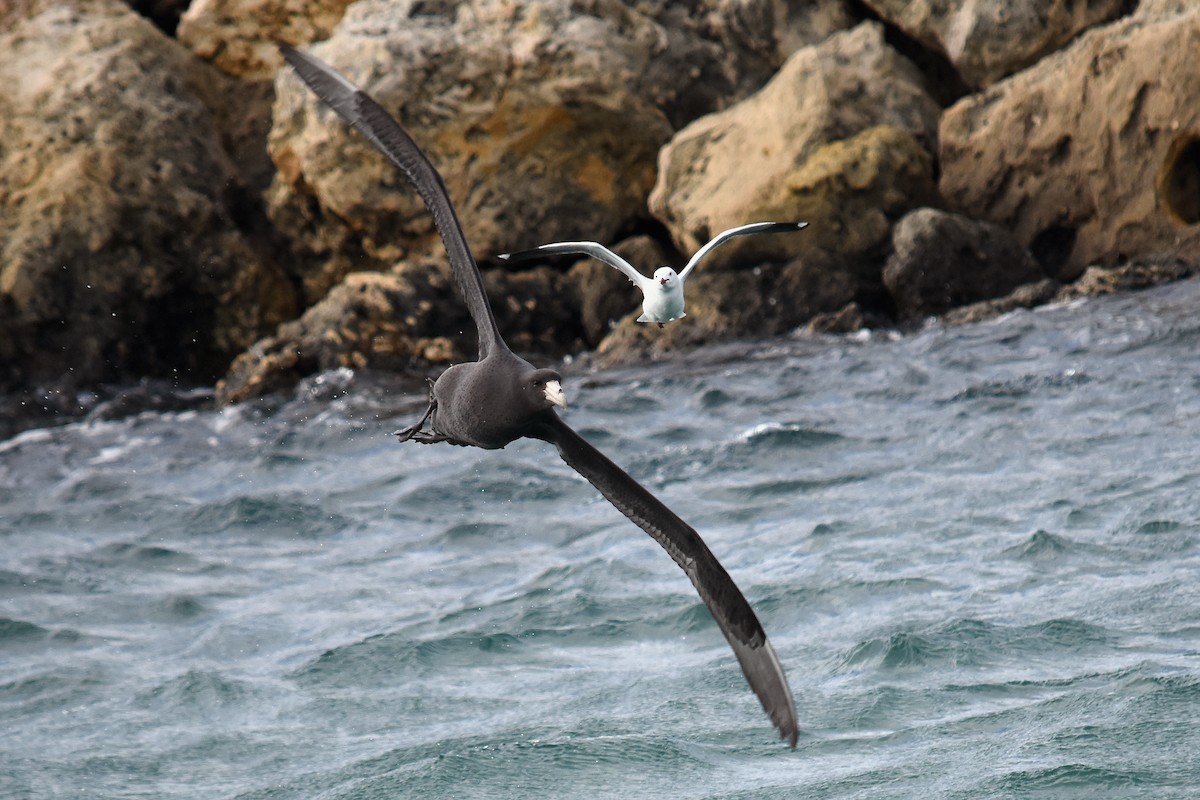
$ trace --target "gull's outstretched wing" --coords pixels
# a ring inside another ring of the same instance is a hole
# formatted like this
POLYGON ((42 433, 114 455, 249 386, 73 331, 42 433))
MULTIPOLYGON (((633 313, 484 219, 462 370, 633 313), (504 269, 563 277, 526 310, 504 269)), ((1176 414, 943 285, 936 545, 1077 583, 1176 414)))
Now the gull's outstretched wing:
POLYGON ((553 411, 549 411, 529 435, 555 444, 563 460, 591 483, 618 509, 659 543, 686 573, 732 647, 749 684, 782 737, 794 748, 798 737, 798 724, 792 695, 781 665, 760 623, 747 600, 695 530, 682 520, 653 495, 567 425, 553 411))
POLYGON ((684 280, 701 260, 718 246, 735 237, 756 234, 793 232, 807 227, 807 222, 780 223, 776 222, 763 222, 744 225, 729 229, 720 233, 696 252, 680 273, 680 279, 684 280))
POLYGON ((499 255, 503 260, 522 261, 550 255, 579 254, 591 256, 617 269, 627 276, 629 280, 645 293, 647 286, 653 284, 652 279, 642 275, 627 261, 609 249, 595 242, 583 241, 548 243, 535 248, 499 255))
POLYGON ((482 275, 469 249, 460 223, 440 174, 399 123, 369 96, 324 62, 309 54, 281 44, 282 55, 313 92, 347 122, 361 133, 412 182, 428 208, 443 240, 452 269, 478 331, 481 360, 496 347, 507 349, 488 301, 482 275))

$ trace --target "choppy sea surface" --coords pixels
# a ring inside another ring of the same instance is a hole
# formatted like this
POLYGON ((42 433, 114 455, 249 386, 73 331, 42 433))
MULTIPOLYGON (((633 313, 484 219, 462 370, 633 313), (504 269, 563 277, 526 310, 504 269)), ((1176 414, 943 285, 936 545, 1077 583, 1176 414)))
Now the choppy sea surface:
POLYGON ((0 798, 1000 798, 1195 798, 1200 786, 1200 283, 1193 280, 1142 293, 1016 313, 978 325, 846 338, 794 338, 710 348, 642 369, 567 374, 568 421, 698 529, 756 607, 792 682, 803 733, 794 752, 777 739, 693 587, 664 553, 537 441, 495 451, 398 443, 389 434, 420 414, 424 399, 331 373, 276 404, 144 415, 28 431, 0 444, 0 798))

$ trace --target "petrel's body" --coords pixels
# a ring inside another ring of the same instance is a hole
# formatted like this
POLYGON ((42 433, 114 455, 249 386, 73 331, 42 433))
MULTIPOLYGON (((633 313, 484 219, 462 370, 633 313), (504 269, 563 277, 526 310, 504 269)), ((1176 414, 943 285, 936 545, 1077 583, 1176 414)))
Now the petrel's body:
POLYGON ((626 260, 605 246, 592 241, 572 241, 547 244, 535 248, 500 255, 505 260, 520 261, 551 255, 578 254, 591 256, 621 271, 640 289, 643 295, 642 314, 636 321, 657 323, 661 328, 665 323, 685 317, 684 283, 698 263, 717 247, 734 237, 757 234, 795 232, 807 226, 807 222, 780 223, 776 222, 761 222, 743 225, 723 231, 698 250, 679 273, 669 266, 662 266, 650 277, 644 276, 626 260))
POLYGON ((449 367, 434 383, 427 413, 417 424, 399 433, 402 439, 427 443, 444 442, 495 449, 524 436, 554 443, 562 459, 595 486, 620 511, 659 542, 688 575, 732 647, 750 685, 782 737, 795 747, 799 730, 793 700, 784 672, 752 608, 696 532, 650 493, 563 422, 552 408, 564 404, 558 372, 534 367, 512 352, 501 337, 484 289, 483 280, 439 174, 399 124, 372 99, 320 60, 284 45, 283 55, 309 87, 408 176, 426 203, 445 244, 452 269, 477 328, 479 340, 479 360, 449 367))

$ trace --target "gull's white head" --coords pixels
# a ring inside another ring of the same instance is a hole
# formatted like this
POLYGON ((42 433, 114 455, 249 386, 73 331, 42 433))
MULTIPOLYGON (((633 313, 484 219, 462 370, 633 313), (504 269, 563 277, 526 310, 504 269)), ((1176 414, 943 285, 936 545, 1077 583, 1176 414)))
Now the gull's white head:
POLYGON ((668 266, 664 266, 655 271, 653 278, 663 289, 669 289, 678 284, 678 276, 674 269, 668 266))

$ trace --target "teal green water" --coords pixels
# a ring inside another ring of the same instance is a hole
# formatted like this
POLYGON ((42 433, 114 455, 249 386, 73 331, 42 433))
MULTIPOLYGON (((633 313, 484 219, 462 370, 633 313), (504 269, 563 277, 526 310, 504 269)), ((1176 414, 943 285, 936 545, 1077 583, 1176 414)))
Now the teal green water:
POLYGON ((712 348, 644 369, 567 376, 570 422, 699 529, 759 612, 791 679, 803 732, 795 752, 779 743, 708 614, 675 564, 540 443, 523 441, 499 452, 396 443, 388 434, 420 412, 421 400, 342 373, 323 376, 286 401, 215 411, 161 413, 26 432, 0 446, 0 798, 956 798, 1192 798, 1200 784, 1200 314, 1200 282, 1187 282, 1140 294, 1021 313, 966 328, 931 328, 905 337, 799 338, 712 348))

